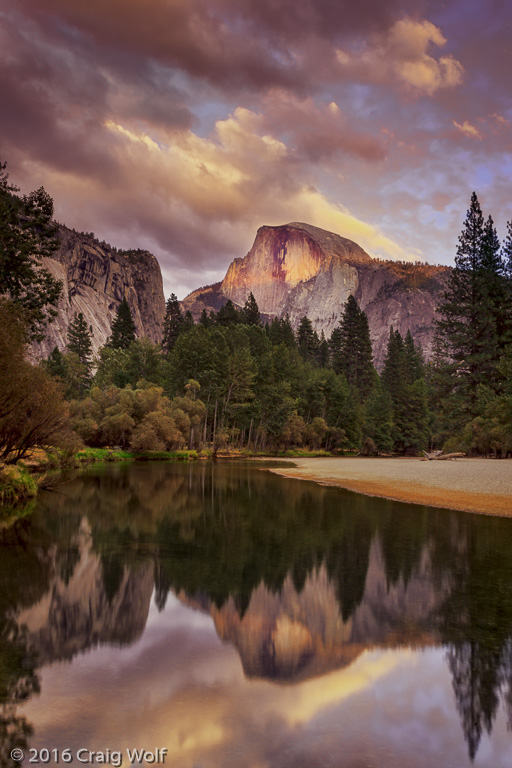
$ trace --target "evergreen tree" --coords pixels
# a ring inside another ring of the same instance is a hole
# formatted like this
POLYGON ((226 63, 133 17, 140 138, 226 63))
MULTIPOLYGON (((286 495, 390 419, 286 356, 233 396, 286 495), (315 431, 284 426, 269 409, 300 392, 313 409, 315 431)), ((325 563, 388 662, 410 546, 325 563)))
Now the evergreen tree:
POLYGON ((17 188, 9 184, 6 163, 0 162, 0 296, 8 296, 10 300, 22 309, 30 338, 40 341, 44 338, 46 323, 51 321, 57 314, 56 306, 62 290, 62 283, 54 278, 48 270, 41 267, 41 259, 52 255, 58 247, 57 228, 53 221, 53 200, 42 187, 26 196, 20 197, 16 196, 17 188))
POLYGON ((393 451, 393 441, 392 432, 393 428, 392 413, 392 403, 390 395, 378 382, 371 392, 365 404, 365 418, 363 430, 365 438, 369 438, 373 441, 376 451, 387 453, 393 451))
POLYGON ((453 390, 460 396, 458 407, 461 414, 475 415, 477 385, 496 380, 497 335, 495 314, 490 301, 487 283, 495 273, 496 266, 494 233, 491 219, 484 228, 483 217, 476 193, 473 192, 470 205, 459 240, 454 270, 450 273, 448 288, 438 309, 437 331, 445 357, 452 361, 453 390))
POLYGON ((357 389, 363 400, 368 395, 375 382, 375 373, 372 360, 373 356, 367 316, 359 307, 354 297, 350 295, 345 305, 343 314, 340 324, 340 337, 336 341, 339 346, 339 351, 336 355, 333 365, 336 372, 345 374, 349 384, 357 389))
POLYGON ((333 330, 330 338, 328 342, 330 354, 330 359, 331 365, 335 368, 339 359, 341 353, 342 343, 342 334, 340 326, 338 324, 333 330))
POLYGON ((64 357, 56 345, 47 359, 43 361, 45 369, 53 377, 64 381, 66 374, 66 367, 64 357))
POLYGON ((186 332, 190 330, 195 326, 195 322, 192 314, 190 310, 187 310, 184 317, 183 332, 186 332))
POLYGON ((217 313, 216 320, 217 324, 221 326, 227 326, 239 324, 242 320, 241 313, 230 299, 228 300, 217 313))
POLYGON ((179 302, 175 294, 172 292, 166 303, 166 309, 163 326, 163 332, 162 347, 164 354, 169 355, 173 349, 179 336, 184 331, 184 321, 179 302))
POLYGON ((75 314, 74 319, 68 327, 68 342, 67 347, 68 351, 76 354, 78 359, 81 364, 90 368, 91 362, 92 348, 91 331, 88 326, 82 313, 75 314))
POLYGON ((249 325, 260 325, 261 319, 259 310, 258 305, 252 292, 250 292, 243 309, 242 314, 244 322, 249 325))
POLYGON ((206 328, 211 328, 214 323, 211 318, 208 314, 205 307, 203 309, 199 320, 199 324, 206 328))
POLYGON ((382 375, 382 384, 391 399, 393 424, 392 433, 394 450, 401 453, 416 453, 427 445, 428 435, 429 417, 426 386, 423 378, 412 380, 417 359, 411 358, 410 341, 409 345, 409 354, 400 332, 391 328, 382 375))
POLYGON ((111 334, 108 344, 112 349, 127 349, 130 344, 136 339, 136 329, 132 314, 126 299, 124 297, 117 311, 116 317, 112 325, 111 334))
POLYGON ((423 354, 421 348, 415 345, 410 329, 407 332, 404 342, 404 351, 406 363, 407 379, 407 383, 411 384, 425 375, 423 354))
POLYGON ((311 320, 306 316, 301 318, 297 331, 297 344, 300 353, 304 360, 315 360, 319 343, 318 335, 316 333, 313 329, 311 320))
POLYGON ((328 342, 325 337, 324 331, 322 329, 317 355, 317 361, 321 367, 326 367, 329 363, 330 355, 329 346, 328 342))
POLYGON ((284 344, 291 349, 296 347, 296 341, 294 332, 288 314, 283 318, 274 317, 268 325, 267 335, 272 345, 284 344))
POLYGON ((512 345, 512 221, 507 221, 507 234, 502 246, 501 257, 502 261, 504 293, 503 304, 503 319, 498 322, 498 331, 500 335, 500 346, 503 350, 512 345))
POLYGON ((82 313, 77 313, 68 328, 68 341, 67 348, 70 355, 67 356, 67 368, 66 372, 67 376, 69 390, 75 393, 77 397, 82 397, 91 384, 91 368, 92 364, 91 360, 92 350, 91 331, 88 327, 82 313))

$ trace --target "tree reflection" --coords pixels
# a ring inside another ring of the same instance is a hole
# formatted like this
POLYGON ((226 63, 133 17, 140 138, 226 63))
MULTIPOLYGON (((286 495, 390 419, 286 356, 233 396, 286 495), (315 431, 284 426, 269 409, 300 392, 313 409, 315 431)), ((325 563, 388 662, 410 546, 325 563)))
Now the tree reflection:
POLYGON ((85 607, 95 613, 80 618, 77 606, 52 612, 48 620, 63 624, 39 638, 46 659, 68 657, 96 642, 130 643, 141 634, 153 585, 157 608, 163 611, 170 590, 213 614, 219 632, 243 646, 244 618, 251 612, 261 611, 250 630, 256 645, 257 625, 262 632, 251 673, 291 679, 304 672, 317 646, 337 665, 348 663, 366 646, 420 645, 425 639, 446 646, 456 703, 471 760, 475 757, 483 732, 491 732, 501 696, 512 721, 512 521, 399 504, 278 477, 245 465, 145 464, 94 469, 70 483, 62 494, 43 496, 33 517, 0 534, 0 585, 1 669, 10 669, 4 688, 2 738, 5 743, 29 737, 29 724, 16 721, 16 702, 36 691, 35 662, 29 662, 27 640, 13 618, 23 608, 34 604, 58 582, 61 595, 79 575, 85 540, 96 571, 89 574, 90 595, 82 595, 85 607))

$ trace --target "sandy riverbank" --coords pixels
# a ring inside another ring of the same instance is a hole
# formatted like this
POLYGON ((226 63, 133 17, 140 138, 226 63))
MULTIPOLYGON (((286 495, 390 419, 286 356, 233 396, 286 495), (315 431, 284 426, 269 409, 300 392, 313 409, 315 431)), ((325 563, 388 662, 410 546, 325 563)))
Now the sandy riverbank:
POLYGON ((512 517, 512 460, 467 459, 439 462, 428 462, 413 458, 382 459, 378 458, 315 458, 311 459, 293 459, 294 466, 287 469, 270 470, 284 476, 315 481, 324 484, 334 485, 362 493, 407 502, 438 507, 443 507, 472 512, 512 517))

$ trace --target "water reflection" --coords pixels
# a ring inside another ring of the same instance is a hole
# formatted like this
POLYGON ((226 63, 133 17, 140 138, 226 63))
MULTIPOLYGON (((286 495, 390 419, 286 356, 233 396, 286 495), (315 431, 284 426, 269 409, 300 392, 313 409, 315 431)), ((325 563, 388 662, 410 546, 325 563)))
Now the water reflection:
POLYGON ((185 606, 212 616, 217 636, 237 649, 246 678, 298 685, 307 683, 310 700, 326 689, 325 673, 354 669, 368 650, 443 647, 470 759, 475 758, 483 732, 491 733, 502 697, 512 727, 512 521, 397 504, 278 477, 246 465, 149 465, 98 468, 64 486, 63 493, 43 496, 35 514, 0 532, 0 758, 6 766, 11 746, 26 745, 31 726, 19 712, 19 703, 38 691, 38 669, 100 645, 129 646, 142 637, 154 589, 157 609, 163 612, 171 593, 185 606))

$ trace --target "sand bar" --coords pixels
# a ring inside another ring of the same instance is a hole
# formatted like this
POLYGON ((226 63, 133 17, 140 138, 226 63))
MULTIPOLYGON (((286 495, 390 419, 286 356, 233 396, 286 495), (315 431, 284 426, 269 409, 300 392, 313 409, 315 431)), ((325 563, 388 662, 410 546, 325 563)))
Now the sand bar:
POLYGON ((422 461, 416 458, 396 458, 391 459, 373 458, 309 458, 292 460, 294 465, 289 468, 270 470, 284 476, 315 481, 324 484, 334 485, 364 494, 423 505, 449 508, 472 512, 512 517, 512 460, 470 459, 459 459, 451 461, 422 461))

